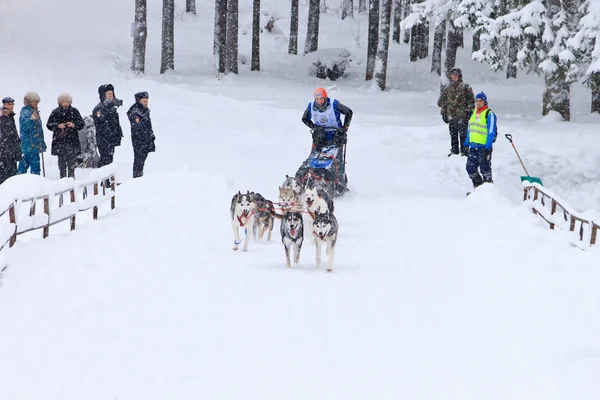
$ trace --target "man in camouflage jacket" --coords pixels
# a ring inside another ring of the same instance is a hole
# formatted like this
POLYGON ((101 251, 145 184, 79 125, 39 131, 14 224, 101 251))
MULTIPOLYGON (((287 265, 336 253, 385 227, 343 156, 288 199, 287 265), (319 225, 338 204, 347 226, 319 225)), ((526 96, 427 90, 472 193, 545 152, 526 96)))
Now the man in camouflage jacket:
POLYGON ((468 126, 468 122, 474 109, 475 100, 472 88, 468 84, 463 82, 463 78, 461 69, 455 67, 450 70, 448 74, 450 82, 443 90, 438 102, 438 106, 441 107, 441 114, 444 122, 449 124, 449 130, 451 138, 451 152, 448 156, 460 154, 464 156, 468 156, 468 147, 464 145, 467 133, 468 126))

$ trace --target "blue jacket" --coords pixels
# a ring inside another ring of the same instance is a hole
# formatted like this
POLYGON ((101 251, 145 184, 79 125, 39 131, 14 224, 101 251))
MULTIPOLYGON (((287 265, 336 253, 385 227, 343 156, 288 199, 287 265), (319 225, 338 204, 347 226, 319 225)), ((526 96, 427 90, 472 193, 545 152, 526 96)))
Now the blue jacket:
POLYGON ((34 120, 31 118, 34 111, 33 107, 29 106, 26 106, 21 109, 19 120, 21 143, 21 147, 23 154, 40 153, 46 151, 47 147, 44 140, 43 127, 41 118, 34 120))
POLYGON ((470 138, 470 129, 468 129, 466 139, 464 145, 468 147, 479 148, 491 149, 496 138, 497 134, 497 118, 495 114, 492 110, 488 108, 486 120, 487 120, 487 127, 488 133, 486 145, 482 145, 477 143, 471 143, 470 138))

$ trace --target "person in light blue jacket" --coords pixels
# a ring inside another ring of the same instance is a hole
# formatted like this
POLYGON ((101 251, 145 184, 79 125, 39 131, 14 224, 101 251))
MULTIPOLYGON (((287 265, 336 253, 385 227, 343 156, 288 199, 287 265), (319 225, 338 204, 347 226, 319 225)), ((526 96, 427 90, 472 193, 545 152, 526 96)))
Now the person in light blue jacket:
POLYGON ((18 174, 25 174, 30 169, 31 173, 39 175, 41 171, 40 154, 46 151, 47 147, 44 139, 43 126, 38 108, 40 97, 36 92, 28 92, 24 97, 24 107, 21 109, 19 121, 20 129, 21 145, 23 156, 18 166, 18 174))

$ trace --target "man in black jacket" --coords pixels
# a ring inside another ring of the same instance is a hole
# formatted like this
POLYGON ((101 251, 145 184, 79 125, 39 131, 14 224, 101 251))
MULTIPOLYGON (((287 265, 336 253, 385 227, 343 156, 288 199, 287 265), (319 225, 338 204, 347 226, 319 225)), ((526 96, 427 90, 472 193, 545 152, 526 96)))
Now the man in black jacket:
POLYGON ((101 85, 98 90, 100 102, 94 109, 92 113, 96 130, 96 140, 100 157, 98 168, 113 163, 114 151, 115 147, 120 145, 123 134, 120 124, 117 108, 123 104, 123 101, 116 99, 112 83, 106 85, 101 85))
POLYGON ((77 158, 81 152, 78 131, 82 129, 85 125, 80 113, 76 108, 72 107, 72 98, 68 93, 64 93, 59 96, 57 100, 59 107, 53 110, 48 119, 46 127, 53 132, 52 147, 51 154, 58 157, 58 163, 60 174, 60 178, 69 177, 75 178, 74 173, 77 158))
POLYGON ((143 176, 143 170, 146 159, 149 153, 155 151, 155 138, 150 117, 150 111, 148 107, 149 96, 147 92, 139 92, 134 95, 136 102, 130 108, 127 113, 131 125, 132 143, 134 151, 133 176, 135 178, 143 176))
POLYGON ((21 147, 21 142, 14 119, 14 106, 15 100, 9 97, 2 99, 2 107, 0 110, 0 185, 7 179, 17 174, 17 162, 21 160, 22 156, 21 147))

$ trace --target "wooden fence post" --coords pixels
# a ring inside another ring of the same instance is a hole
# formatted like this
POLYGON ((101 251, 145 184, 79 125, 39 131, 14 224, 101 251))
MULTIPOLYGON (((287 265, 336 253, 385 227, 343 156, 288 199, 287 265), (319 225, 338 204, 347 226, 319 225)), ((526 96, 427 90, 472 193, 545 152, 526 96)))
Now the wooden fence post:
POLYGON ((13 247, 16 241, 17 232, 16 219, 15 211, 14 207, 14 203, 10 206, 9 211, 9 217, 10 223, 15 224, 15 230, 13 234, 10 239, 9 246, 9 247, 13 247))
MULTIPOLYGON (((75 213, 71 218, 71 231, 74 231, 76 227, 76 216, 77 212, 75 212, 75 213)), ((71 204, 75 203, 75 190, 73 187, 70 192, 70 196, 71 204)))
POLYGON ((523 201, 525 202, 528 198, 528 191, 529 191, 527 187, 524 187, 524 192, 523 201))
POLYGON ((116 179, 114 175, 112 175, 110 179, 111 181, 112 196, 111 199, 111 209, 115 209, 115 205, 116 189, 116 179))
POLYGON ((572 215, 570 215, 571 219, 570 224, 570 231, 572 231, 573 232, 575 228, 575 217, 572 215))
POLYGON ((44 197, 43 202, 44 200, 44 212, 47 216, 48 220, 48 222, 45 227, 44 225, 43 232, 43 238, 47 238, 49 234, 50 215, 49 202, 49 197, 44 197))
POLYGON ((592 222, 591 221, 592 226, 591 239, 591 245, 595 245, 596 243, 597 236, 598 226, 592 222))
MULTIPOLYGON (((96 220, 97 220, 98 216, 98 206, 94 206, 93 211, 93 219, 96 220)), ((98 186, 98 182, 97 182, 95 183, 94 184, 94 196, 97 196, 99 193, 98 186)))

